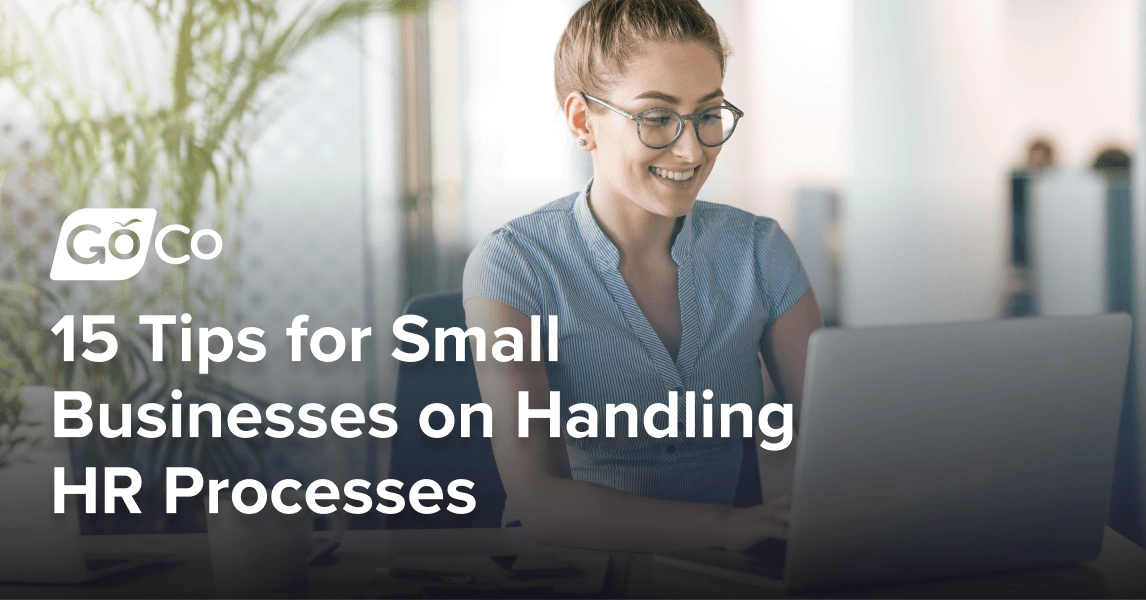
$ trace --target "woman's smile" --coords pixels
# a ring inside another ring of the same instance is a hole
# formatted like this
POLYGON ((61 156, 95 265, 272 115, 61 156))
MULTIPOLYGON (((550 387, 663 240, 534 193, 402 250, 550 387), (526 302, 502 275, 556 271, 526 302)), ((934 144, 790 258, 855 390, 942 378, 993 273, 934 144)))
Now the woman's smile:
POLYGON ((658 178, 667 181, 675 183, 689 183, 698 172, 700 165, 686 168, 682 167, 677 167, 672 169, 653 166, 648 167, 649 172, 658 178))

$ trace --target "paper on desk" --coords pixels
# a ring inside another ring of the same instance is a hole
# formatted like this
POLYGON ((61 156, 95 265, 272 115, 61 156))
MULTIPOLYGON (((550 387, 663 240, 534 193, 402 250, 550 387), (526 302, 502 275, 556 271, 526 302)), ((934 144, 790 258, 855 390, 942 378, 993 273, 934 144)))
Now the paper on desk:
MULTIPOLYGON (((468 573, 474 577, 474 583, 453 585, 436 581, 424 581, 392 578, 395 582, 418 583, 428 587, 464 589, 470 587, 482 588, 521 589, 548 587, 561 594, 597 594, 604 589, 609 564, 610 556, 604 553, 546 553, 569 564, 579 572, 577 576, 519 579, 511 578, 510 573, 494 562, 490 555, 412 556, 400 557, 388 562, 385 566, 397 569, 413 569, 434 572, 468 573)), ((529 557, 527 553, 520 557, 529 557)))

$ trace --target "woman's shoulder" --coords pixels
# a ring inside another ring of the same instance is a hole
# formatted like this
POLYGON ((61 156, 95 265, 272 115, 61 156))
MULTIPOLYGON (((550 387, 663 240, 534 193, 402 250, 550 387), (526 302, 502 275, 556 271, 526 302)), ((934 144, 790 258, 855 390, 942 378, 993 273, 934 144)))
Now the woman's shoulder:
POLYGON ((715 261, 721 262, 721 257, 730 263, 751 266, 752 277, 768 311, 770 323, 782 314, 805 293, 810 284, 794 245, 775 219, 754 214, 731 206, 708 202, 698 203, 698 224, 701 234, 717 246, 711 251, 715 261))
POLYGON ((537 234, 539 228, 547 228, 556 223, 567 222, 572 219, 573 207, 578 194, 573 193, 547 203, 524 215, 515 218, 507 222, 502 228, 523 235, 529 236, 537 234))
POLYGON ((769 322, 781 314, 802 295, 809 285, 806 274, 793 244, 776 220, 723 204, 697 201, 694 211, 694 231, 698 237, 702 255, 722 273, 749 273, 769 312, 769 322))
POLYGON ((695 230, 701 235, 708 235, 724 243, 739 246, 743 242, 757 242, 783 233, 777 221, 772 218, 760 215, 726 204, 697 200, 694 206, 695 230))
POLYGON ((511 220, 484 237, 470 253, 463 271, 463 297, 480 296, 502 301, 527 314, 538 314, 543 292, 544 273, 552 269, 553 257, 560 255, 559 247, 568 247, 572 206, 578 194, 572 194, 548 203, 526 214, 511 220))
POLYGON ((547 203, 525 214, 510 220, 484 237, 471 252, 469 260, 481 259, 490 254, 496 255, 507 252, 519 253, 528 250, 532 253, 555 244, 567 244, 572 215, 573 204, 578 194, 574 193, 547 203))
POLYGON ((507 246, 534 245, 541 243, 554 242, 555 233, 565 234, 563 230, 571 222, 573 205, 578 194, 574 193, 550 202, 524 215, 514 218, 489 234, 479 243, 474 252, 488 248, 499 249, 507 246))

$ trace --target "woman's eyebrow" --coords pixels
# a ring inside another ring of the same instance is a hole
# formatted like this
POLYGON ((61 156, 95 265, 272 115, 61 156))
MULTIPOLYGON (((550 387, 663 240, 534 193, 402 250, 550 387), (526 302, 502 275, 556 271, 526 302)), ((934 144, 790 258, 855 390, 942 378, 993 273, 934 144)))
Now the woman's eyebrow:
MULTIPOLYGON (((680 104, 680 98, 663 92, 655 91, 648 91, 636 96, 636 99, 647 99, 660 100, 673 105, 680 104)), ((702 103, 724 95, 722 90, 719 88, 699 99, 698 103, 702 103)))
POLYGON ((697 103, 703 103, 719 97, 722 97, 724 94, 722 90, 718 88, 712 92, 701 98, 697 103))

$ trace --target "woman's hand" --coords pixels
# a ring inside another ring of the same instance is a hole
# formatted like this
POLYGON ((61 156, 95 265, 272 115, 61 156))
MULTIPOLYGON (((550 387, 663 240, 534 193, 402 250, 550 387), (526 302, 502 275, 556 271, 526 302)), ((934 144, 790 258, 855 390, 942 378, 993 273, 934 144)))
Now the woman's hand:
POLYGON ((734 551, 743 551, 768 538, 787 539, 791 507, 791 494, 784 494, 769 502, 750 508, 731 509, 724 522, 724 548, 734 551))

